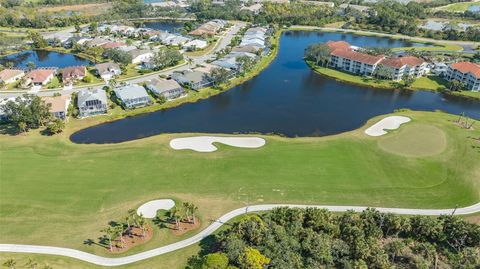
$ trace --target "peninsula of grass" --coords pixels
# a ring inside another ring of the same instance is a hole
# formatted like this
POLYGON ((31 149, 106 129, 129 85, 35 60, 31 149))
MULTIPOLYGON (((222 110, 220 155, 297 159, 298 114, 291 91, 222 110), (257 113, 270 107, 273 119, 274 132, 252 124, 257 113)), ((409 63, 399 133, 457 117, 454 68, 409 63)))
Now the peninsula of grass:
POLYGON ((453 92, 447 91, 448 83, 446 80, 435 76, 428 76, 417 78, 412 85, 408 86, 402 85, 402 82, 397 82, 389 80, 385 80, 368 77, 365 77, 349 73, 339 70, 315 65, 313 62, 307 60, 306 63, 316 72, 322 75, 344 82, 362 86, 384 89, 393 89, 416 90, 421 90, 436 91, 452 95, 473 99, 480 100, 480 92, 466 91, 453 92))

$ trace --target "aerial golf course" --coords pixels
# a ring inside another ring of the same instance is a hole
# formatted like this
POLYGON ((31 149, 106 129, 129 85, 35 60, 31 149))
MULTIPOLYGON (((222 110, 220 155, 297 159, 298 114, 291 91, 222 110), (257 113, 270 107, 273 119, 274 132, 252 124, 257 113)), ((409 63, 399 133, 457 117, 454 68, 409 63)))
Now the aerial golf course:
MULTIPOLYGON (((338 135, 316 138, 284 138, 273 136, 260 136, 266 140, 266 145, 257 149, 245 149, 216 144, 218 152, 200 153, 188 150, 175 151, 168 145, 171 139, 188 136, 184 134, 165 134, 118 144, 82 145, 71 143, 69 137, 72 131, 68 129, 61 135, 51 137, 34 130, 25 135, 12 136, 5 134, 0 136, 1 157, 0 218, 1 243, 22 244, 68 247, 108 257, 126 256, 188 238, 209 225, 210 221, 233 209, 247 205, 270 203, 286 203, 411 208, 449 208, 469 206, 480 201, 480 128, 476 126, 468 130, 457 124, 458 116, 437 112, 402 111, 394 114, 408 117, 412 120, 383 136, 373 137, 365 135, 365 129, 382 119, 385 115, 372 119, 359 129, 338 135), (194 201, 197 206, 201 225, 199 229, 177 236, 153 222, 154 235, 152 240, 121 254, 110 254, 104 247, 87 243, 103 235, 100 231, 109 221, 121 219, 129 209, 138 207, 147 201, 160 198, 171 198, 177 201, 194 201)), ((187 257, 197 253, 200 247, 196 245, 171 253, 126 266, 125 268, 145 268, 151 266, 158 268, 181 268, 186 262, 187 257)), ((30 258, 47 262, 55 268, 101 268, 72 259, 50 256, 2 253, 0 259, 15 258, 20 265, 30 258)))

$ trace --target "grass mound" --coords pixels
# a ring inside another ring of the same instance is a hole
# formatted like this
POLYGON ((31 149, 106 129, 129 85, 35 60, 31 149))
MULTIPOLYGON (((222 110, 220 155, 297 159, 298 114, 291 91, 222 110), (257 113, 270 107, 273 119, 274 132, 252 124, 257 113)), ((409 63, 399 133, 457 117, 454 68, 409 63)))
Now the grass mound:
POLYGON ((444 131, 432 125, 415 123, 403 126, 398 132, 381 138, 378 143, 379 147, 390 153, 411 157, 426 157, 441 154, 447 147, 447 137, 444 131))

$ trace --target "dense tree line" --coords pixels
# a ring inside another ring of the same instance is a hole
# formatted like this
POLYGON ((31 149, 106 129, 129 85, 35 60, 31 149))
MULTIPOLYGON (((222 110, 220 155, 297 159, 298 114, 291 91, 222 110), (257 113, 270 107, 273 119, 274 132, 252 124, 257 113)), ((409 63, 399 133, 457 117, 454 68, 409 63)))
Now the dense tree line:
POLYGON ((277 208, 261 216, 249 215, 231 225, 231 227, 217 235, 210 254, 192 257, 189 262, 188 268, 290 268, 405 268, 477 268, 480 264, 480 226, 468 223, 457 216, 447 215, 438 217, 422 216, 407 217, 388 213, 381 213, 374 209, 368 209, 360 213, 348 212, 336 215, 326 210, 313 208, 301 209, 277 208))

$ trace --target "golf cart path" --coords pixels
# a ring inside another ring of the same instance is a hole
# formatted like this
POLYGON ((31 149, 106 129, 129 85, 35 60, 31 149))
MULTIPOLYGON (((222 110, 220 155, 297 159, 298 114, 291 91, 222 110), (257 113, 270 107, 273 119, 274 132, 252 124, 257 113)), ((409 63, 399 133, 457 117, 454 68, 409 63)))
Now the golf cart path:
MULTIPOLYGON (((85 252, 73 249, 57 247, 28 245, 12 244, 0 244, 0 252, 44 254, 69 257, 102 266, 118 266, 132 263, 147 259, 184 248, 197 243, 214 232, 226 222, 238 216, 252 212, 258 212, 271 210, 278 207, 301 208, 323 208, 335 212, 344 212, 348 210, 353 210, 360 213, 368 207, 356 206, 335 206, 313 205, 283 204, 265 204, 263 205, 255 205, 244 207, 230 211, 219 218, 206 228, 197 234, 187 239, 161 247, 140 253, 124 257, 110 258, 95 255, 85 252)), ((453 209, 414 209, 392 208, 375 208, 381 212, 388 212, 397 214, 418 215, 441 215, 448 214, 465 215, 480 212, 480 202, 468 207, 453 209)))

